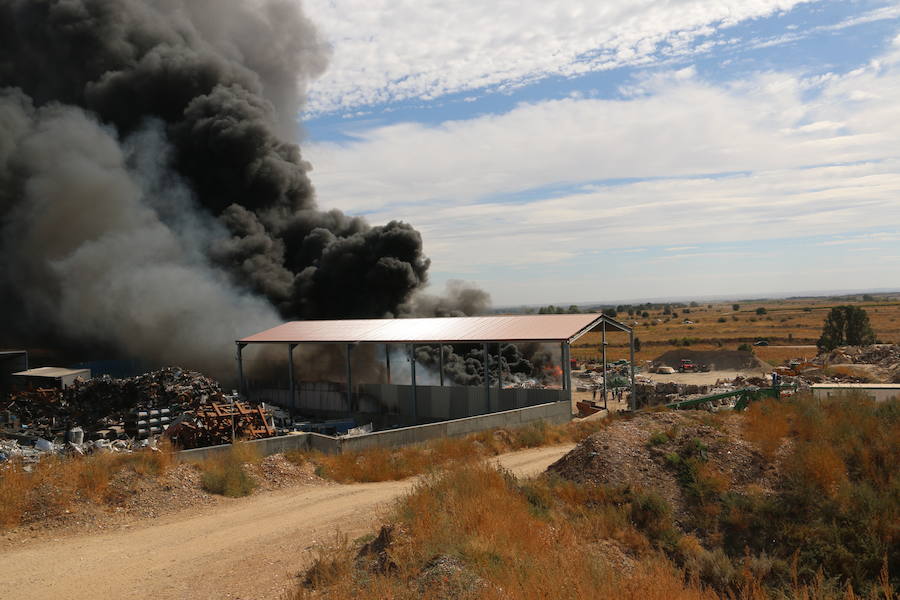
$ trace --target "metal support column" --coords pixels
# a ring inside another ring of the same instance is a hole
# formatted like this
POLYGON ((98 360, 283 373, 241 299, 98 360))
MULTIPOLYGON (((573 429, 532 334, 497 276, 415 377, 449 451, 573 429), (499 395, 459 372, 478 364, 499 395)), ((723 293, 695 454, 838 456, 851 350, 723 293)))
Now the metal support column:
POLYGON ((413 425, 417 424, 417 395, 416 391, 415 344, 409 344, 408 348, 410 364, 411 389, 412 403, 412 408, 411 406, 412 413, 413 425))
POLYGON ((391 385, 391 378, 390 355, 390 351, 389 344, 385 344, 385 360, 387 376, 387 383, 391 385))
POLYGON ((502 363, 501 359, 502 353, 502 343, 498 341, 498 359, 497 363, 498 381, 498 408, 500 401, 500 392, 503 388, 502 381, 502 363))
POLYGON ((443 387, 444 385, 444 354, 443 343, 439 343, 439 368, 440 386, 443 387))
POLYGON ((347 344, 346 349, 346 370, 347 392, 347 404, 348 410, 352 411, 354 410, 352 388, 352 380, 351 359, 353 347, 353 344, 347 344))
POLYGON ((238 342, 236 344, 237 348, 237 352, 236 356, 239 380, 238 392, 242 396, 246 396, 245 386, 245 382, 244 378, 242 356, 242 351, 246 344, 238 342))
POLYGON ((563 389, 566 393, 565 395, 570 405, 572 400, 571 375, 570 348, 568 342, 563 342, 561 345, 562 376, 563 381, 562 382, 563 389))
POLYGON ((602 331, 602 363, 603 385, 603 394, 604 408, 607 408, 608 387, 607 384, 607 354, 606 325, 605 320, 601 323, 602 331))
POLYGON ((485 391, 485 414, 490 413, 490 382, 489 361, 488 344, 483 342, 483 371, 485 391))
POLYGON ((297 344, 288 344, 288 362, 289 378, 290 404, 291 408, 297 405, 295 384, 294 373, 293 352, 297 344))
POLYGON ((629 400, 629 410, 636 410, 636 396, 635 373, 635 343, 634 330, 629 330, 630 344, 630 363, 631 385, 631 392, 629 400))

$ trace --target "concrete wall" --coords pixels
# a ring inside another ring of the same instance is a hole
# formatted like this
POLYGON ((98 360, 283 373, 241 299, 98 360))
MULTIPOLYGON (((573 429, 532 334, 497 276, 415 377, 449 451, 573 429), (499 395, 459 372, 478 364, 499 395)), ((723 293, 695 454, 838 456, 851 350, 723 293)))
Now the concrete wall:
MULTIPOLYGON (((328 454, 340 452, 340 439, 315 433, 299 433, 290 435, 254 440, 245 443, 256 448, 263 457, 292 450, 300 450, 304 451, 315 450, 328 454)), ((222 445, 179 451, 177 455, 179 460, 186 462, 200 462, 206 459, 228 451, 232 445, 226 444, 222 445)))
MULTIPOLYGON (((396 447, 424 442, 436 438, 462 436, 492 428, 513 428, 540 421, 555 424, 567 423, 573 416, 568 402, 562 401, 506 411, 423 425, 381 431, 354 437, 336 438, 313 433, 303 433, 251 441, 246 443, 256 447, 263 456, 295 449, 304 450, 315 450, 325 453, 351 452, 375 448, 396 447)), ((179 461, 198 462, 228 450, 230 445, 217 446, 182 451, 178 453, 179 461)))
POLYGON ((883 388, 876 385, 868 385, 865 387, 821 387, 813 386, 812 390, 814 398, 819 399, 823 399, 842 396, 857 395, 863 395, 868 397, 877 402, 883 402, 895 397, 900 397, 900 386, 887 384, 883 388))
POLYGON ((248 391, 250 399, 257 402, 267 402, 313 416, 331 417, 353 413, 361 423, 372 419, 368 415, 397 415, 396 419, 380 419, 378 424, 405 425, 414 414, 419 422, 423 422, 463 418, 493 412, 503 411, 561 401, 568 398, 563 390, 510 388, 501 390, 493 387, 489 390, 489 401, 485 402, 485 388, 480 386, 439 386, 417 385, 415 412, 412 403, 412 386, 393 384, 361 384, 354 387, 354 408, 347 406, 346 393, 342 385, 329 382, 305 382, 298 385, 296 397, 292 398, 289 389, 259 388, 248 391))
POLYGON ((348 438, 342 438, 342 451, 357 451, 380 447, 396 447, 424 442, 435 438, 463 436, 488 429, 501 427, 514 428, 542 420, 554 424, 568 422, 572 417, 571 409, 568 402, 555 402, 553 403, 429 424, 376 432, 370 434, 348 438))

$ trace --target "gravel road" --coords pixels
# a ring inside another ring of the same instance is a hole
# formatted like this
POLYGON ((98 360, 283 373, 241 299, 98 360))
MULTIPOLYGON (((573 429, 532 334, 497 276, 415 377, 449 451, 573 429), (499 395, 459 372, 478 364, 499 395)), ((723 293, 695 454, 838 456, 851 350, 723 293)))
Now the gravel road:
MULTIPOLYGON (((416 479, 393 482, 341 485, 306 485, 254 495, 215 506, 190 509, 150 522, 141 520, 130 527, 108 533, 43 540, 0 552, 0 597, 27 600, 116 598, 121 599, 277 599, 294 584, 293 577, 314 557, 317 544, 332 540, 338 530, 352 540, 370 530, 392 501, 411 488, 416 479)), ((574 447, 567 445, 533 449, 505 454, 493 460, 518 475, 532 477, 574 447)))

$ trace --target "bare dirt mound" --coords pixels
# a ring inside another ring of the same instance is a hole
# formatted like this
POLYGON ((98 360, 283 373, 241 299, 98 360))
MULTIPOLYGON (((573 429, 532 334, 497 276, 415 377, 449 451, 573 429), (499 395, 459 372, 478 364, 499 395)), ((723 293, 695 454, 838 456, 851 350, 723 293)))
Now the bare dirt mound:
POLYGON ((575 482, 617 486, 626 485, 656 493, 665 499, 673 509, 676 522, 682 525, 688 518, 687 501, 683 487, 679 481, 677 468, 673 468, 671 457, 675 453, 684 456, 687 448, 702 449, 704 461, 721 473, 732 489, 741 490, 752 484, 762 489, 768 488, 772 469, 755 447, 740 437, 740 416, 734 415, 724 418, 715 418, 703 411, 637 413, 631 417, 614 421, 609 427, 585 439, 578 446, 548 468, 550 472, 575 482))
POLYGON ((669 350, 657 358, 652 362, 677 369, 683 359, 691 360, 696 364, 707 364, 714 370, 737 370, 760 369, 766 367, 751 351, 719 350, 699 351, 687 349, 669 350))

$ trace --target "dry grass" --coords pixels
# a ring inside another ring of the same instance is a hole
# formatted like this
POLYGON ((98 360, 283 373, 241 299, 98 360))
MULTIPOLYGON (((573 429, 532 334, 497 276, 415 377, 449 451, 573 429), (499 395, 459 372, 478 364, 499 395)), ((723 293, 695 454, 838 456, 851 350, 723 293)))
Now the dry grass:
MULTIPOLYGON (((617 318, 629 324, 636 320, 635 334, 642 342, 642 350, 636 354, 637 364, 653 359, 663 353, 676 348, 669 340, 693 339, 690 348, 698 350, 712 350, 720 347, 733 350, 742 343, 763 339, 769 340, 772 345, 765 347, 754 347, 754 353, 766 362, 777 366, 792 358, 813 357, 817 353, 813 347, 819 337, 827 313, 834 305, 847 304, 863 307, 867 312, 878 339, 885 342, 900 343, 900 303, 895 301, 883 302, 868 302, 838 301, 823 298, 798 300, 773 300, 742 304, 738 312, 733 312, 731 303, 715 303, 710 309, 705 305, 690 309, 690 314, 676 308, 678 318, 671 318, 658 311, 650 311, 650 318, 638 316, 629 319, 628 314, 619 314, 617 318), (756 315, 754 311, 759 307, 767 308, 767 315, 756 315), (681 323, 686 318, 695 322, 690 325, 681 323), (656 324, 657 318, 665 321, 656 324)), ((572 348, 571 356, 581 360, 600 357, 600 332, 584 335, 572 348)), ((628 359, 628 339, 625 334, 608 332, 608 360, 628 359)))
POLYGON ((158 450, 144 450, 129 454, 107 453, 88 456, 67 458, 54 456, 46 457, 29 472, 18 460, 7 463, 0 468, 0 527, 13 527, 31 518, 53 517, 61 514, 78 502, 106 503, 112 500, 111 479, 122 470, 129 469, 143 476, 157 476, 162 474, 174 464, 174 455, 169 445, 161 445, 158 450))
POLYGON ((757 444, 763 454, 767 459, 771 460, 791 430, 792 406, 773 400, 767 400, 760 402, 752 403, 746 411, 743 422, 743 431, 745 438, 757 444))
MULTIPOLYGON (((777 459, 780 479, 774 490, 755 488, 737 491, 727 475, 706 460, 703 443, 695 439, 680 449, 680 477, 696 527, 695 535, 685 535, 673 523, 671 508, 656 495, 639 489, 575 483, 548 476, 520 483, 478 461, 466 461, 466 451, 444 473, 433 471, 389 515, 395 534, 376 569, 355 558, 357 550, 347 542, 323 552, 315 571, 321 575, 296 592, 294 598, 656 598, 805 599, 896 598, 900 509, 896 465, 900 459, 900 401, 878 404, 850 397, 822 403, 800 395, 785 403, 771 400, 755 404, 745 419, 745 433, 777 459), (436 581, 432 573, 435 564, 449 565, 436 581)), ((509 443, 531 443, 532 433, 518 436, 494 433, 478 442, 485 452, 509 443)))
POLYGON ((288 451, 285 456, 299 465, 311 460, 316 466, 318 475, 343 483, 352 482, 372 482, 398 480, 446 467, 451 464, 495 455, 514 450, 579 441, 608 425, 608 420, 577 421, 556 426, 541 421, 515 429, 491 429, 461 438, 442 438, 422 444, 393 449, 377 448, 359 452, 351 452, 335 455, 297 451, 288 451))
POLYGON ((199 464, 201 471, 201 484, 205 491, 229 497, 242 497, 251 494, 256 487, 256 483, 246 470, 244 465, 258 463, 262 458, 256 446, 245 443, 239 442, 230 446, 228 450, 210 457, 199 464))
POLYGON ((581 523, 577 527, 561 513, 548 513, 554 502, 549 489, 539 484, 527 491, 519 488, 508 476, 481 463, 459 464, 443 475, 430 477, 398 505, 392 517, 398 535, 388 550, 394 569, 364 573, 355 568, 348 546, 340 544, 322 556, 313 572, 328 575, 311 581, 311 588, 299 588, 293 598, 319 597, 334 598, 527 598, 627 598, 656 599, 671 598, 698 599, 717 597, 698 586, 684 583, 678 571, 662 559, 642 563, 630 577, 621 577, 600 558, 586 553, 588 541, 579 534, 631 527, 625 518, 612 518, 602 511, 581 513, 581 523), (433 565, 442 563, 453 565, 433 577, 431 572, 433 565), (586 528, 585 521, 602 522, 618 521, 586 528))
POLYGON ((296 589, 290 599, 323 598, 333 600, 360 598, 544 599, 705 599, 761 600, 791 598, 834 600, 846 598, 893 598, 887 576, 866 596, 857 596, 822 575, 802 583, 794 570, 793 579, 777 590, 763 585, 763 577, 772 567, 764 556, 747 556, 733 561, 720 549, 710 551, 694 536, 683 536, 673 528, 669 508, 655 496, 632 489, 585 485, 544 477, 521 482, 480 462, 458 463, 447 471, 429 476, 396 505, 389 516, 391 534, 375 560, 357 558, 357 548, 342 537, 332 547, 322 549, 303 586, 296 589))

